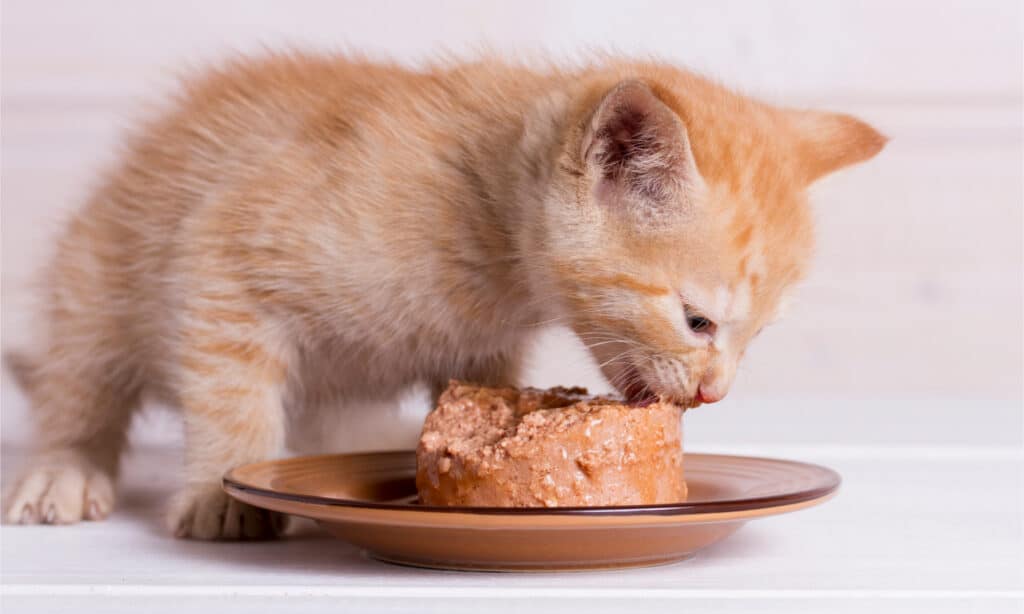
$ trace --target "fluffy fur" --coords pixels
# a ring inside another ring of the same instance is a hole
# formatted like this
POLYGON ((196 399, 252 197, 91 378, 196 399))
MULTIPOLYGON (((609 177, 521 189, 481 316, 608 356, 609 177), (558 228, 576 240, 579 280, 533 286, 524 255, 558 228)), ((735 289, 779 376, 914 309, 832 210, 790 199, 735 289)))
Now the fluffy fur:
POLYGON ((46 273, 46 338, 34 355, 12 361, 35 409, 37 453, 6 501, 6 521, 65 523, 105 517, 112 509, 118 460, 132 414, 147 396, 181 407, 186 427, 186 483, 169 516, 176 535, 203 538, 261 537, 279 532, 277 519, 227 499, 218 486, 225 469, 281 453, 288 415, 344 403, 346 398, 385 397, 419 379, 440 389, 451 377, 495 385, 516 383, 523 347, 539 324, 558 321, 572 327, 593 353, 610 381, 636 402, 656 393, 690 405, 724 397, 746 344, 775 314, 781 299, 805 271, 812 246, 812 223, 803 190, 819 176, 875 155, 885 141, 874 129, 848 116, 777 108, 749 99, 685 70, 664 64, 606 60, 581 68, 534 70, 493 60, 436 67, 421 71, 336 57, 291 54, 233 62, 188 83, 170 111, 138 132, 122 162, 71 222, 46 273))

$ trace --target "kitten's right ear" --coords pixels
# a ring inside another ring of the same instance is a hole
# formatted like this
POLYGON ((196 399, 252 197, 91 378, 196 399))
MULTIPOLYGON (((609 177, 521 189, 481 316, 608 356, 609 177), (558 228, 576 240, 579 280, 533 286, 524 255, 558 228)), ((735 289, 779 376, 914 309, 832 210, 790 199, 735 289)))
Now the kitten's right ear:
POLYGON ((606 94, 591 117, 581 144, 582 159, 599 183, 597 191, 599 199, 614 198, 625 195, 641 197, 655 205, 668 204, 685 196, 687 188, 695 186, 700 180, 685 127, 677 114, 658 98, 648 85, 638 80, 626 80, 618 84, 606 94))

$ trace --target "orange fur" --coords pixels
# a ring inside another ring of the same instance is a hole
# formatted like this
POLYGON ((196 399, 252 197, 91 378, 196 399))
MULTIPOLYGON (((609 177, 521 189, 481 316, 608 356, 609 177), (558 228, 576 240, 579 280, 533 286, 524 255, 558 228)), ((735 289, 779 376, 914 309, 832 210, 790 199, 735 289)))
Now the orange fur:
POLYGON ((819 176, 876 154, 885 140, 867 125, 846 116, 773 108, 671 65, 606 59, 583 67, 532 69, 491 59, 416 70, 337 57, 295 54, 234 61, 187 83, 170 110, 134 135, 124 159, 68 227, 48 272, 47 335, 34 360, 17 362, 40 424, 37 461, 7 499, 6 520, 66 522, 106 515, 113 503, 111 485, 129 419, 145 393, 182 407, 187 431, 187 486, 170 515, 176 533, 205 538, 257 536, 279 525, 226 499, 216 485, 226 468, 280 453, 288 412, 348 397, 386 397, 417 379, 439 388, 452 377, 496 384, 514 383, 528 332, 547 321, 565 322, 588 344, 610 381, 631 396, 651 391, 690 404, 723 396, 747 341, 773 316, 780 298, 805 271, 813 237, 804 187, 819 176), (82 477, 61 490, 38 486, 72 473, 82 477), (695 313, 712 320, 708 332, 690 330, 695 313))

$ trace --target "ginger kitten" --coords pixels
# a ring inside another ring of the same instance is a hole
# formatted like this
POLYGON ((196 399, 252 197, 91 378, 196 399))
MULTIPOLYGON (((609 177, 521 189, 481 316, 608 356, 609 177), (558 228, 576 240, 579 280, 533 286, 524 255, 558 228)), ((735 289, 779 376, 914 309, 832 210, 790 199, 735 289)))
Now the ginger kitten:
POLYGON ((422 72, 339 57, 293 54, 232 62, 186 85, 174 108, 136 134, 123 161, 71 222, 47 271, 46 333, 35 355, 10 359, 34 407, 37 450, 5 502, 5 519, 17 523, 65 523, 106 517, 114 506, 114 482, 130 419, 144 398, 158 398, 182 408, 186 432, 186 485, 171 508, 170 526, 177 535, 204 539, 270 536, 280 531, 279 518, 228 499, 219 486, 222 474, 237 465, 281 454, 289 413, 344 404, 346 398, 383 398, 419 379, 441 390, 450 377, 493 385, 516 384, 523 349, 539 324, 555 320, 569 325, 589 347, 610 382, 637 403, 658 394, 692 406, 724 397, 747 343, 773 318, 783 297, 804 273, 812 247, 812 222, 804 188, 827 173, 874 156, 886 141, 872 127, 845 115, 778 108, 744 97, 680 68, 664 64, 606 60, 582 68, 534 70, 493 60, 438 66, 422 72))

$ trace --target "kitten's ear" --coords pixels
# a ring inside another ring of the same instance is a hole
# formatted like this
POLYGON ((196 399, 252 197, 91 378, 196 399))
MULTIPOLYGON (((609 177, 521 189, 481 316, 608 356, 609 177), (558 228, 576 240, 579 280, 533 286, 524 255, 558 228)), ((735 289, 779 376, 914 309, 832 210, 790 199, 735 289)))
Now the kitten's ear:
POLYGON ((787 111, 788 118, 796 133, 798 158, 802 173, 808 184, 839 169, 870 159, 881 151, 888 139, 868 124, 850 115, 812 111, 787 111))
POLYGON ((598 186, 598 193, 639 196, 657 203, 667 203, 682 196, 688 184, 694 184, 700 180, 685 127, 677 114, 664 104, 645 83, 637 80, 626 80, 613 87, 600 102, 590 121, 581 144, 582 159, 602 184, 598 186))

